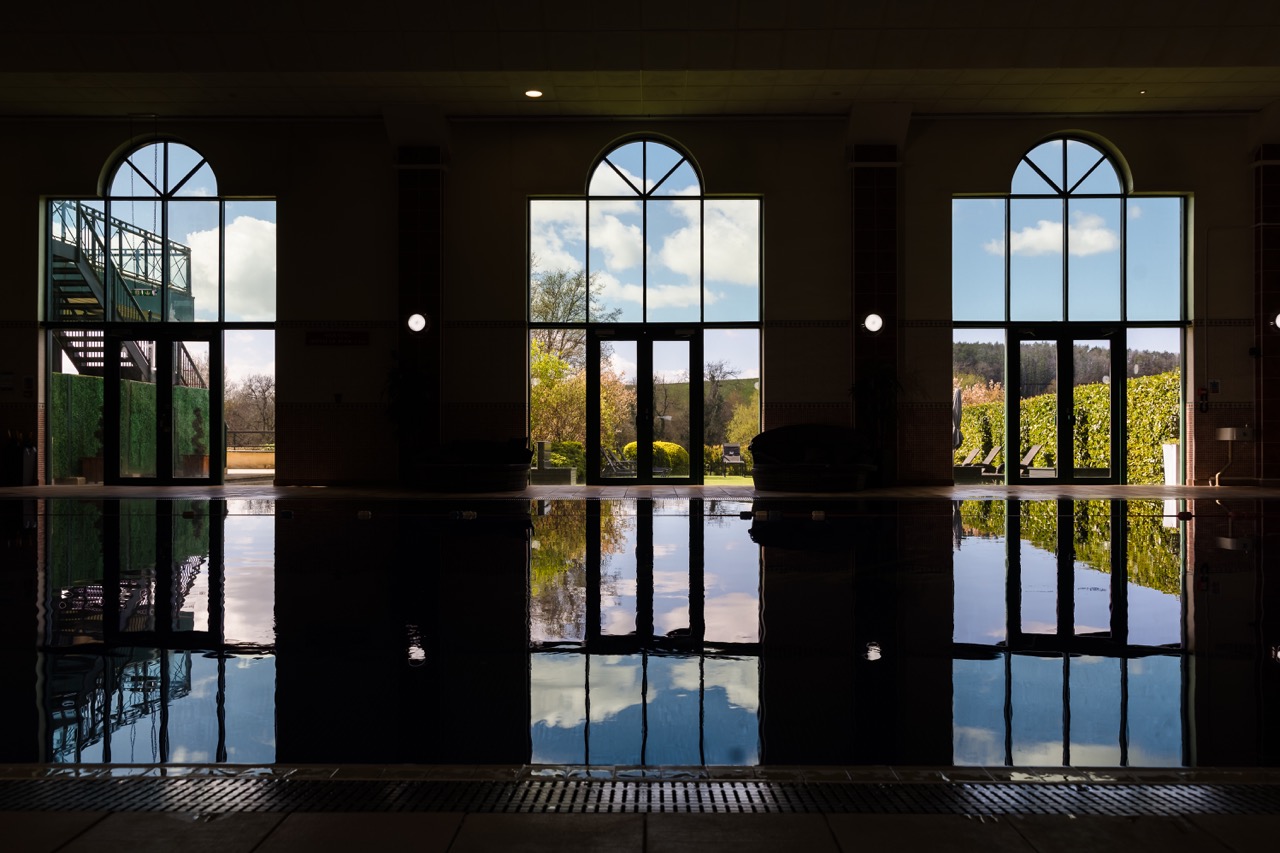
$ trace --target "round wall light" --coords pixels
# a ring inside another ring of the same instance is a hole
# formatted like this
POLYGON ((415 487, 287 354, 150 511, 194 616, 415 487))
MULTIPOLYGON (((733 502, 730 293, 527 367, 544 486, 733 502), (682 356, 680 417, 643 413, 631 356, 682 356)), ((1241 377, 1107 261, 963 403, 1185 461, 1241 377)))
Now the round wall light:
POLYGON ((1280 329, 1280 313, 1277 313, 1276 317, 1273 320, 1273 325, 1279 329, 1280 329))
POLYGON ((879 314, 871 313, 866 316, 863 323, 864 327, 870 332, 875 333, 880 331, 883 327, 884 323, 883 319, 879 314))
POLYGON ((427 321, 424 315, 420 313, 415 313, 410 315, 407 321, 408 328, 415 333, 423 331, 427 326, 427 321))

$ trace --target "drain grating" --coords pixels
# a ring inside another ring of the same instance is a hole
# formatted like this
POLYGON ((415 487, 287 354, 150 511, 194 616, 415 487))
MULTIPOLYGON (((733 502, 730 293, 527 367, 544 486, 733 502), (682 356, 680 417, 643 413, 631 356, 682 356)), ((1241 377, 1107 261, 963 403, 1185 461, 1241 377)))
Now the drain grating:
POLYGON ((1059 814, 1096 815, 1280 814, 1280 784, 1204 785, 954 783, 950 784, 718 782, 547 781, 495 782, 308 780, 245 778, 134 778, 112 779, 0 780, 0 811, 152 811, 198 813, 259 812, 317 812, 618 813, 850 813, 996 815, 1059 814))

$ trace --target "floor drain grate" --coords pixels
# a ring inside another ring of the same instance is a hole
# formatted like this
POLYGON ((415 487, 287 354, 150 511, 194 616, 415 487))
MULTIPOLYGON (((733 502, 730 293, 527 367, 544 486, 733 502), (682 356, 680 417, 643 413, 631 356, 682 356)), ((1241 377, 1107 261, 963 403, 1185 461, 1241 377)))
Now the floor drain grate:
POLYGON ((0 780, 0 811, 154 811, 191 813, 392 811, 494 813, 842 813, 999 815, 1052 814, 1105 815, 1280 814, 1280 785, 1252 784, 1225 785, 1049 784, 971 783, 963 784, 781 783, 754 781, 642 782, 605 780, 496 782, 309 780, 246 778, 143 778, 0 780))

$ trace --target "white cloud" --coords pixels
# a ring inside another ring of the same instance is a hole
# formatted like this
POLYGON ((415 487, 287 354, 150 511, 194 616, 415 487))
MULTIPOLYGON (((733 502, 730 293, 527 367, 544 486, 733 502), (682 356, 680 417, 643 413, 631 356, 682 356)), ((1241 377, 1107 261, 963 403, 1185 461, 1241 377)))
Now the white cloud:
POLYGON ((582 268, 582 247, 585 239, 584 224, 585 206, 580 202, 550 201, 541 201, 530 204, 530 248, 540 270, 577 270, 582 268))
POLYGON ((591 245, 593 250, 598 249, 603 255, 606 271, 617 272, 640 267, 643 256, 643 232, 638 224, 624 222, 616 216, 602 211, 597 211, 593 206, 591 221, 591 245))
POLYGON ((758 663, 753 659, 728 658, 724 659, 708 658, 704 665, 704 672, 700 674, 697 659, 687 659, 672 667, 672 687, 696 694, 705 686, 706 691, 718 687, 725 690, 730 704, 754 713, 758 711, 760 700, 758 663))
MULTIPOLYGON (((227 225, 225 237, 225 276, 228 319, 247 321, 269 321, 275 319, 276 293, 276 226, 274 222, 240 215, 227 225)), ((216 228, 187 234, 184 241, 192 250, 192 287, 197 310, 202 315, 210 315, 217 304, 218 262, 218 232, 216 228)))
MULTIPOLYGON (((1068 238, 1070 255, 1085 256, 1119 250, 1119 235, 1107 226, 1103 216, 1078 210, 1073 216, 1073 222, 1069 229, 1068 238)), ((1038 220, 1034 226, 1027 226, 1011 234, 1010 249, 1012 254, 1030 257, 1048 254, 1060 254, 1062 249, 1062 223, 1050 220, 1038 220)), ((999 237, 983 243, 983 249, 990 254, 999 255, 1004 254, 1004 241, 999 237)))
POLYGON ((705 280, 750 286, 756 286, 759 280, 758 246, 759 224, 759 204, 751 200, 707 201, 703 206, 703 220, 700 227, 705 228, 705 241, 701 241, 697 204, 673 204, 670 208, 684 218, 688 224, 666 236, 658 252, 658 261, 667 268, 696 282, 700 273, 699 264, 699 251, 705 255, 705 280))

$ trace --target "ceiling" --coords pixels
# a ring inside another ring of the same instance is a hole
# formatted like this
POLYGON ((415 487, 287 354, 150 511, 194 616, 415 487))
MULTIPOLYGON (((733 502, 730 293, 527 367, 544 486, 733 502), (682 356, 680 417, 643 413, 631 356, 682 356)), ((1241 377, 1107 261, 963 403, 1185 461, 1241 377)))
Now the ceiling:
POLYGON ((452 116, 840 116, 859 103, 896 103, 916 114, 1048 114, 1259 111, 1280 100, 1280 3, 1275 0, 1082 0, 1060 5, 994 0, 659 0, 609 5, 589 0, 471 0, 448 7, 433 0, 349 3, 326 12, 317 2, 227 0, 211 11, 154 0, 134 0, 120 12, 87 12, 72 2, 6 10, 0 41, 0 116, 369 116, 421 108, 452 116), (537 101, 523 95, 532 87, 545 92, 537 101))

